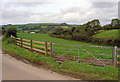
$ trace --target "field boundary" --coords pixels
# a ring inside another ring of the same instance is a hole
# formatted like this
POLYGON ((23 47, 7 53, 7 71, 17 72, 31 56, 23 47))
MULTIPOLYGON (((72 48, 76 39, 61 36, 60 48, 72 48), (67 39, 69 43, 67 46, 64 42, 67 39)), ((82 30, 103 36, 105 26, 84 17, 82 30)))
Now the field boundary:
POLYGON ((51 57, 53 57, 53 49, 51 48, 53 48, 52 44, 54 44, 52 42, 48 43, 50 42, 45 42, 30 40, 24 39, 11 36, 15 41, 14 44, 21 47, 21 48, 25 48, 28 49, 33 52, 33 51, 45 54, 45 56, 49 56, 48 55, 51 57), (44 44, 40 46, 41 45, 37 45, 40 44, 44 44), (37 44, 35 44, 36 42, 37 44), (49 47, 48 48, 48 46, 49 46, 49 47))
MULTIPOLYGON (((59 52, 65 52, 61 50, 65 50, 65 49, 68 51, 66 52, 62 55, 69 54, 67 55, 72 56, 68 53, 70 52, 71 54, 74 53, 78 54, 78 56, 74 56, 73 58, 74 62, 77 58, 79 61, 83 61, 83 60, 79 58, 84 58, 85 58, 89 60, 90 59, 92 62, 93 64, 95 61, 93 61, 93 59, 94 58, 94 59, 102 61, 100 62, 103 63, 103 62, 109 65, 114 65, 112 66, 117 67, 120 63, 118 60, 119 57, 120 59, 120 55, 117 54, 118 51, 120 51, 119 47, 118 49, 117 46, 110 47, 102 46, 89 46, 75 45, 69 45, 56 43, 53 45, 57 45, 58 46, 59 45, 63 47, 59 48, 61 47, 54 47, 54 49, 53 51, 57 51, 55 49, 59 49, 62 51, 59 52), (99 50, 90 50, 91 53, 92 52, 98 52, 101 54, 93 54, 89 53, 89 51, 88 51, 84 48, 99 48, 99 50), (93 58, 90 58, 84 57, 80 57, 79 54, 81 54, 85 55, 83 54, 88 55, 93 55, 93 57, 93 58), (97 56, 101 56, 110 57, 113 59, 105 59, 99 58, 95 58, 95 55, 97 56), (110 51, 105 51, 102 49, 111 49, 111 53, 110 51), (87 53, 81 53, 81 51, 85 51, 87 53), (71 50, 76 50, 76 52, 72 52, 71 50), (78 48, 83 48, 81 50, 79 49, 75 49, 78 48), (70 48, 66 48, 66 45, 67 47, 71 47, 70 48), (108 55, 111 54, 113 55, 108 55), (109 63, 106 62, 111 62, 109 63), (104 54, 105 53, 107 54, 104 54)), ((85 63, 87 61, 87 60, 86 59, 85 63)), ((97 62, 99 61, 96 61, 96 63, 97 62)), ((90 63, 88 63, 90 64, 92 63, 90 63)), ((89 62, 91 61, 88 61, 89 62)))
MULTIPOLYGON (((56 45, 56 44, 56 43, 49 42, 45 42, 30 40, 25 39, 21 38, 19 38, 11 36, 15 41, 14 44, 23 48, 29 49, 29 50, 33 52, 34 51, 36 52, 45 54, 45 56, 47 56, 54 57, 56 61, 57 62, 61 64, 62 62, 67 61, 72 61, 76 62, 85 61, 79 58, 82 58, 78 56, 79 57, 75 56, 69 55, 56 54, 52 52, 55 51, 56 48, 59 49, 61 48, 55 47, 52 46, 55 45, 56 45), (38 44, 33 44, 36 43, 38 44), (43 45, 40 45, 41 44, 43 45)), ((102 54, 105 53, 112 53, 112 60, 102 59, 98 59, 93 56, 94 57, 92 58, 90 58, 90 61, 91 59, 93 64, 95 61, 93 61, 93 59, 94 58, 97 62, 98 60, 101 61, 105 62, 105 61, 109 62, 107 61, 112 61, 111 65, 114 65, 116 68, 118 63, 119 64, 119 62, 117 60, 117 58, 120 58, 120 55, 117 55, 117 52, 120 51, 120 49, 117 49, 117 46, 113 47, 96 46, 86 46, 72 45, 58 44, 57 45, 61 45, 64 46, 79 47, 86 47, 95 48, 93 47, 98 48, 102 49, 100 50, 102 51, 96 51, 92 50, 95 52, 100 52, 102 55, 103 56, 108 56, 109 58, 109 55, 104 55, 102 54), (112 49, 112 52, 105 52, 101 50, 104 48, 108 48, 112 49)), ((88 50, 83 50, 87 52, 83 54, 89 54, 90 56, 89 52, 86 51, 88 50)), ((61 49, 67 49, 67 48, 62 47, 61 49)), ((79 50, 78 49, 78 54, 80 54, 79 50)), ((99 54, 93 54, 96 55, 101 55, 99 54)), ((71 51, 67 51, 65 53, 69 52, 71 51)), ((65 51, 60 51, 63 52, 65 51)), ((70 52, 73 53, 75 52, 70 52)), ((72 50, 71 48, 70 50, 72 50)))

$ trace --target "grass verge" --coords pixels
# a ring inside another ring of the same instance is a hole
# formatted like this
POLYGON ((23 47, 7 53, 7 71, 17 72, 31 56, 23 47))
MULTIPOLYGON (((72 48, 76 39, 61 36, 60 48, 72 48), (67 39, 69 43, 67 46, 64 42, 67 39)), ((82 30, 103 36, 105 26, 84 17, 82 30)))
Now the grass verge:
POLYGON ((8 44, 7 41, 3 41, 5 42, 2 42, 2 50, 8 53, 13 55, 14 56, 18 58, 19 56, 19 59, 25 59, 33 63, 43 63, 48 67, 53 70, 57 71, 59 68, 59 64, 57 63, 56 62, 54 58, 48 57, 43 56, 45 55, 39 54, 38 54, 31 52, 28 50, 18 47, 17 46, 12 44, 8 44))
POLYGON ((82 63, 70 62, 66 62, 62 63, 62 65, 60 66, 60 70, 65 73, 69 74, 73 74, 77 76, 79 79, 80 77, 84 80, 92 80, 90 79, 94 80, 92 79, 97 80, 117 80, 118 78, 118 69, 111 66, 102 67, 94 66, 82 63))

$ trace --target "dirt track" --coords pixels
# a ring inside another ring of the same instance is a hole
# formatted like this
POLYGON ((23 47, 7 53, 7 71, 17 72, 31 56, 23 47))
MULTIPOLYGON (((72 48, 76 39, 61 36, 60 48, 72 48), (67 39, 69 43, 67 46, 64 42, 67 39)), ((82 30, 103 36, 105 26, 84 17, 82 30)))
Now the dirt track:
POLYGON ((44 69, 41 67, 42 68, 35 67, 29 64, 24 63, 21 61, 19 61, 12 57, 7 54, 3 54, 2 57, 2 80, 74 80, 76 79, 67 76, 56 73, 49 70, 44 69))

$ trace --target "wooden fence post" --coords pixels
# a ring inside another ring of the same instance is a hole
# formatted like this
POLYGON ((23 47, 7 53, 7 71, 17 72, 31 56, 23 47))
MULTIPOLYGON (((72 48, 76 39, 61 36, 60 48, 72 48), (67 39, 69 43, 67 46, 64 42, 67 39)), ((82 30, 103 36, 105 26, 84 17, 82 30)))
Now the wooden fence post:
POLYGON ((113 45, 112 52, 112 63, 114 66, 114 56, 113 58, 114 54, 114 47, 113 45))
POLYGON ((14 44, 17 45, 16 37, 14 38, 15 42, 14 44))
POLYGON ((116 67, 117 61, 117 46, 115 46, 114 51, 114 67, 116 67))
POLYGON ((50 46, 50 57, 53 57, 53 45, 51 41, 50 46))
POLYGON ((31 48, 30 49, 32 52, 32 48, 33 44, 32 46, 32 40, 30 40, 31 48))
POLYGON ((47 42, 45 42, 45 56, 47 56, 47 42))
POLYGON ((74 55, 73 58, 74 56, 74 62, 76 58, 74 55))
POLYGON ((21 37, 21 47, 23 47, 23 41, 21 37))
POLYGON ((78 50, 78 63, 79 61, 79 48, 78 50))

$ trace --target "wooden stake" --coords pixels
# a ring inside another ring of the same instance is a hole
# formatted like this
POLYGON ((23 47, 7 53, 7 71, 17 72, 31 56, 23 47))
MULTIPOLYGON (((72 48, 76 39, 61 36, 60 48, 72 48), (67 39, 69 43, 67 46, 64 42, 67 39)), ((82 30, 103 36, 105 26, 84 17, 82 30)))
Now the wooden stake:
POLYGON ((30 40, 31 46, 31 50, 32 52, 33 43, 32 45, 32 40, 30 40))
POLYGON ((15 45, 17 45, 16 38, 15 36, 14 40, 15 38, 15 45))
POLYGON ((21 47, 23 47, 23 42, 22 44, 23 41, 21 37, 21 47))
POLYGON ((74 56, 73 56, 74 58, 74 62, 76 57, 74 56))
POLYGON ((114 56, 113 58, 114 52, 114 46, 112 49, 112 63, 114 66, 114 56))
POLYGON ((45 56, 47 56, 47 42, 45 42, 45 56))
POLYGON ((78 50, 78 63, 79 61, 79 48, 78 50))
POLYGON ((51 41, 50 46, 50 57, 53 57, 53 46, 51 41))

